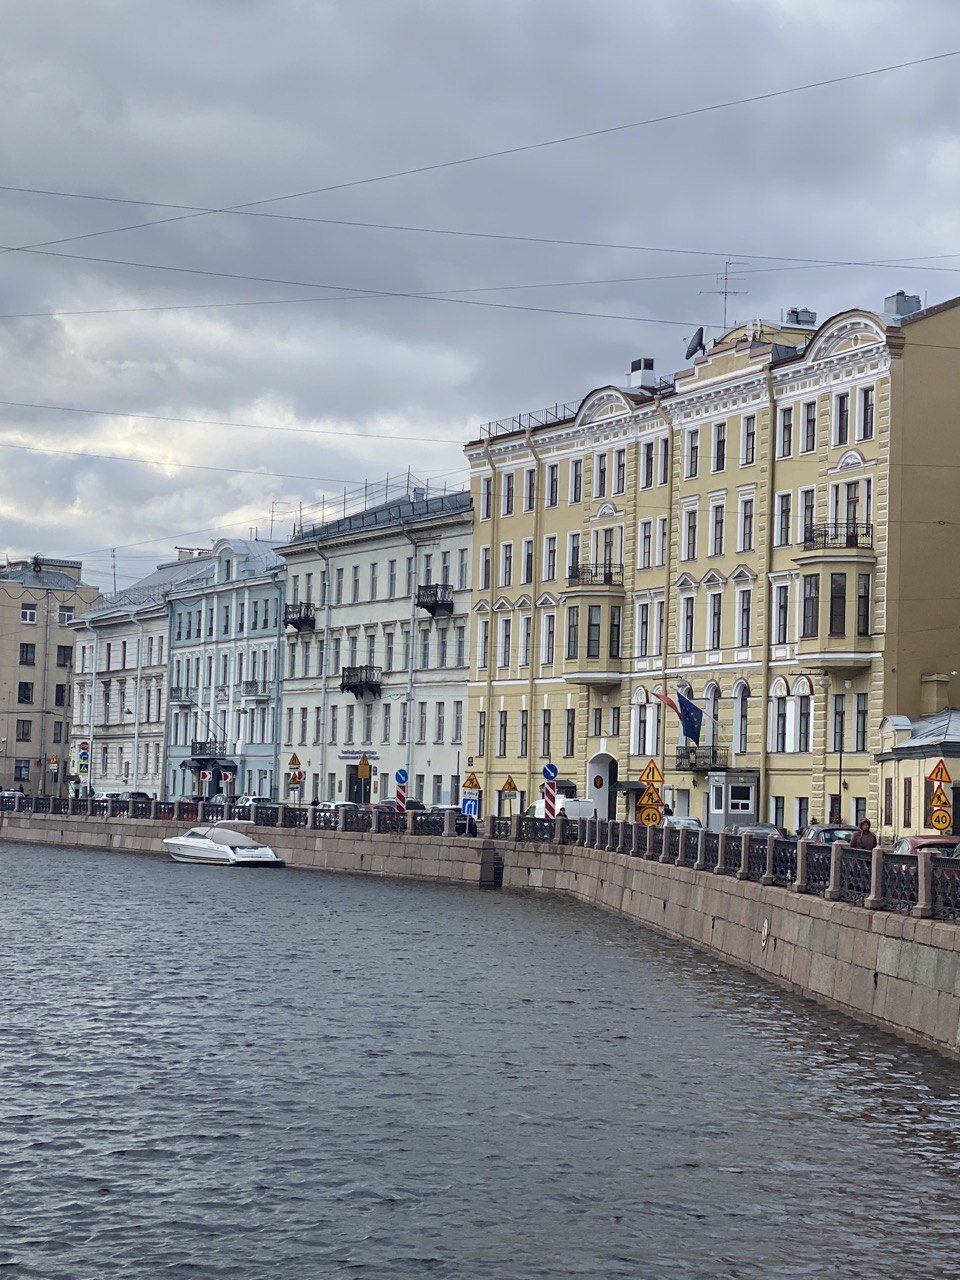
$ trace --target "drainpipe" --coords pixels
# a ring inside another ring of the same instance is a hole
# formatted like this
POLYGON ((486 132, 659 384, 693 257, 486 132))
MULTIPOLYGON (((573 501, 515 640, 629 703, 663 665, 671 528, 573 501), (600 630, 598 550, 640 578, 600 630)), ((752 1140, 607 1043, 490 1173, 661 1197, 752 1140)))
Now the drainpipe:
POLYGON ((321 794, 326 786, 327 726, 327 687, 326 680, 329 661, 331 604, 332 588, 328 555, 322 550, 318 541, 315 548, 317 556, 323 562, 324 600, 324 635, 322 669, 319 673, 320 693, 320 788, 321 794))
POLYGON ((772 545, 774 524, 772 503, 775 486, 776 431, 776 405, 771 366, 768 362, 765 371, 765 380, 768 398, 768 429, 767 433, 768 467, 764 505, 766 525, 763 547, 762 576, 764 599, 764 623, 761 680, 762 713, 761 718, 761 744, 759 770, 757 820, 764 822, 769 808, 767 739, 768 733, 768 694, 770 671, 770 630, 772 587, 770 581, 770 569, 772 561, 772 545))
MULTIPOLYGON (((670 623, 672 594, 673 546, 674 468, 675 462, 680 460, 682 452, 675 447, 674 434, 675 424, 663 408, 661 395, 657 393, 654 398, 656 411, 668 429, 668 471, 666 525, 664 608, 663 640, 660 657, 660 680, 666 692, 667 657, 670 650, 670 623)), ((661 722, 662 732, 659 736, 661 772, 666 776, 666 720, 663 713, 663 704, 659 703, 657 712, 661 722)))
MULTIPOLYGON (((485 790, 490 786, 490 760, 492 740, 495 729, 492 715, 493 675, 497 652, 496 619, 494 608, 498 562, 494 556, 498 545, 499 509, 496 483, 497 471, 491 455, 489 438, 484 445, 484 454, 491 471, 491 502, 490 567, 488 590, 488 636, 486 678, 484 762, 483 766, 485 790)), ((493 794, 485 796, 487 814, 493 813, 490 807, 493 794)), ((534 649, 531 622, 531 668, 533 668, 534 649)), ((534 550, 535 566, 538 550, 535 543, 534 550)), ((530 747, 528 724, 528 752, 530 747)))
MULTIPOLYGON (((531 428, 527 427, 526 444, 534 460, 535 474, 535 491, 533 545, 533 574, 530 586, 532 603, 530 627, 531 652, 529 661, 526 790, 528 804, 536 801, 537 797, 533 795, 533 746, 536 730, 534 707, 536 692, 536 673, 533 620, 536 615, 536 600, 541 586, 540 577, 540 547, 542 532, 542 458, 536 451, 531 428)), ((562 570, 567 548, 558 548, 562 570)), ((560 637, 565 635, 561 622, 560 637)), ((557 727, 564 733, 564 728, 562 724, 557 727)))
POLYGON ((98 639, 98 632, 93 629, 89 621, 85 621, 84 626, 93 638, 92 681, 89 727, 89 770, 87 776, 86 786, 92 791, 93 785, 94 763, 94 733, 97 693, 98 639))
POLYGON ((53 589, 48 588, 45 592, 44 629, 42 675, 40 729, 40 748, 41 772, 39 790, 39 794, 46 795, 47 758, 46 751, 47 694, 48 684, 50 610, 55 598, 53 589))
POLYGON ((131 611, 130 621, 136 624, 139 629, 137 667, 135 687, 134 744, 133 790, 138 790, 139 774, 139 737, 141 710, 141 691, 144 627, 142 623, 131 611))
POLYGON ((402 533, 413 548, 413 568, 410 610, 410 628, 407 671, 407 690, 406 697, 408 709, 405 767, 408 775, 408 794, 412 795, 413 775, 413 739, 414 671, 416 633, 416 598, 419 573, 419 545, 413 535, 407 529, 402 527, 402 533))

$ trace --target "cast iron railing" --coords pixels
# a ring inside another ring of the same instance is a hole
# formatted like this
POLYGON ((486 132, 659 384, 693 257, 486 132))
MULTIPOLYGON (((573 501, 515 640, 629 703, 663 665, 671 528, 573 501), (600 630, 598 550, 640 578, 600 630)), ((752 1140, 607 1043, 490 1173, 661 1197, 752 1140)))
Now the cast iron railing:
POLYGON ((882 909, 907 914, 918 904, 918 872, 916 855, 897 855, 885 853, 883 859, 881 894, 882 909))
POLYGON ((554 820, 545 818, 529 817, 522 817, 520 824, 520 840, 525 841, 547 843, 552 842, 554 838, 554 820))
POLYGON ((722 747, 708 745, 704 746, 686 746, 677 748, 676 759, 676 769, 683 771, 704 772, 717 768, 726 768, 729 763, 729 749, 722 747))
POLYGON ((747 879, 754 882, 760 882, 766 873, 767 853, 767 836, 751 834, 745 837, 749 841, 747 853, 747 879))
POLYGON ((790 887, 796 882, 797 870, 797 845, 795 841, 784 839, 775 839, 774 845, 773 868, 773 884, 782 887, 790 887))
POLYGON ((723 861, 717 869, 720 874, 734 876, 739 873, 742 857, 742 836, 728 834, 725 841, 723 861))
POLYGON ((279 813, 279 808, 274 805, 268 805, 258 804, 253 806, 252 818, 256 825, 276 827, 278 823, 279 813))
POLYGON ((578 564, 570 566, 568 573, 568 586, 589 586, 602 585, 623 586, 623 564, 618 564, 578 564))
POLYGON ((664 862, 675 864, 678 860, 680 847, 680 837, 681 833, 679 827, 671 827, 666 829, 666 839, 665 848, 661 856, 664 862))
POLYGON ((426 836, 440 836, 444 835, 445 815, 441 812, 414 810, 408 814, 408 820, 407 830, 415 834, 426 836))
POLYGON ((313 815, 313 828, 317 830, 334 831, 338 830, 338 814, 336 809, 325 809, 315 808, 313 815))
POLYGON ((648 836, 649 842, 647 850, 647 856, 652 859, 659 859, 663 851, 664 835, 663 828, 659 826, 648 828, 648 836))
POLYGON ((873 525, 868 523, 864 524, 852 522, 837 522, 810 526, 804 530, 803 543, 803 550, 848 548, 869 549, 873 547, 873 525))
POLYGON ((806 892, 813 895, 823 897, 829 885, 830 881, 831 857, 831 845, 811 842, 807 846, 806 892))
POLYGON ((309 810, 305 807, 293 806, 288 804, 283 807, 283 826, 287 828, 292 828, 307 827, 309 810))
POLYGON ((719 852, 719 833, 711 831, 705 831, 704 836, 704 865, 705 869, 712 871, 716 868, 719 852))
POLYGON ((841 851, 839 897, 841 901, 863 906, 871 891, 872 869, 872 855, 870 851, 855 849, 845 846, 841 851))
POLYGON ((191 755, 195 757, 218 757, 226 755, 226 742, 222 739, 208 739, 206 740, 192 740, 191 745, 191 755))
POLYGON ((369 809, 361 808, 346 808, 344 812, 343 830, 356 833, 369 832, 372 826, 372 814, 369 809))
POLYGON ((932 855, 931 859, 932 899, 933 919, 960 922, 960 861, 954 858, 932 855))
POLYGON ((577 843, 579 839, 579 821, 563 818, 562 823, 563 844, 572 845, 577 843))

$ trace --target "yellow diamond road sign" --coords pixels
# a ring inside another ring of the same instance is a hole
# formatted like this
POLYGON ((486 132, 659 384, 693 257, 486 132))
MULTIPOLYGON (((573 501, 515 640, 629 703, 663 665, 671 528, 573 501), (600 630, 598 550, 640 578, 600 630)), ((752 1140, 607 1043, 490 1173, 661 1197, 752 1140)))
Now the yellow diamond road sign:
POLYGON ((655 761, 651 759, 648 762, 640 776, 639 780, 646 783, 661 784, 664 780, 664 775, 655 761))
POLYGON ((509 775, 500 791, 504 792, 515 793, 518 789, 513 777, 509 775))
POLYGON ((301 766, 300 760, 297 754, 295 753, 290 756, 288 767, 291 770, 299 770, 301 766))

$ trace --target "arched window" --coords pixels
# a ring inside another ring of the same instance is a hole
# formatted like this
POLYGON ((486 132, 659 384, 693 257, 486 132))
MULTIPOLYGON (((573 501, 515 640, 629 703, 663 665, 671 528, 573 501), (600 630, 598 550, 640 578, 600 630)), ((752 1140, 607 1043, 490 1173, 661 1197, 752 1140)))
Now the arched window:
POLYGON ((734 688, 733 692, 734 708, 734 751, 739 754, 747 752, 748 748, 749 708, 750 689, 748 684, 744 681, 740 681, 734 688))

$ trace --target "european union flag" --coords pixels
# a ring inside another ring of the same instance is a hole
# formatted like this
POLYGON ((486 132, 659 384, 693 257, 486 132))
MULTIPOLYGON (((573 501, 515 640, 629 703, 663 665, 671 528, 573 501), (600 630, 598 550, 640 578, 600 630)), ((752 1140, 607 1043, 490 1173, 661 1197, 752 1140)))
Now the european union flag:
POLYGON ((677 700, 681 723, 685 738, 699 746, 703 716, 703 711, 692 701, 678 691, 677 700))

